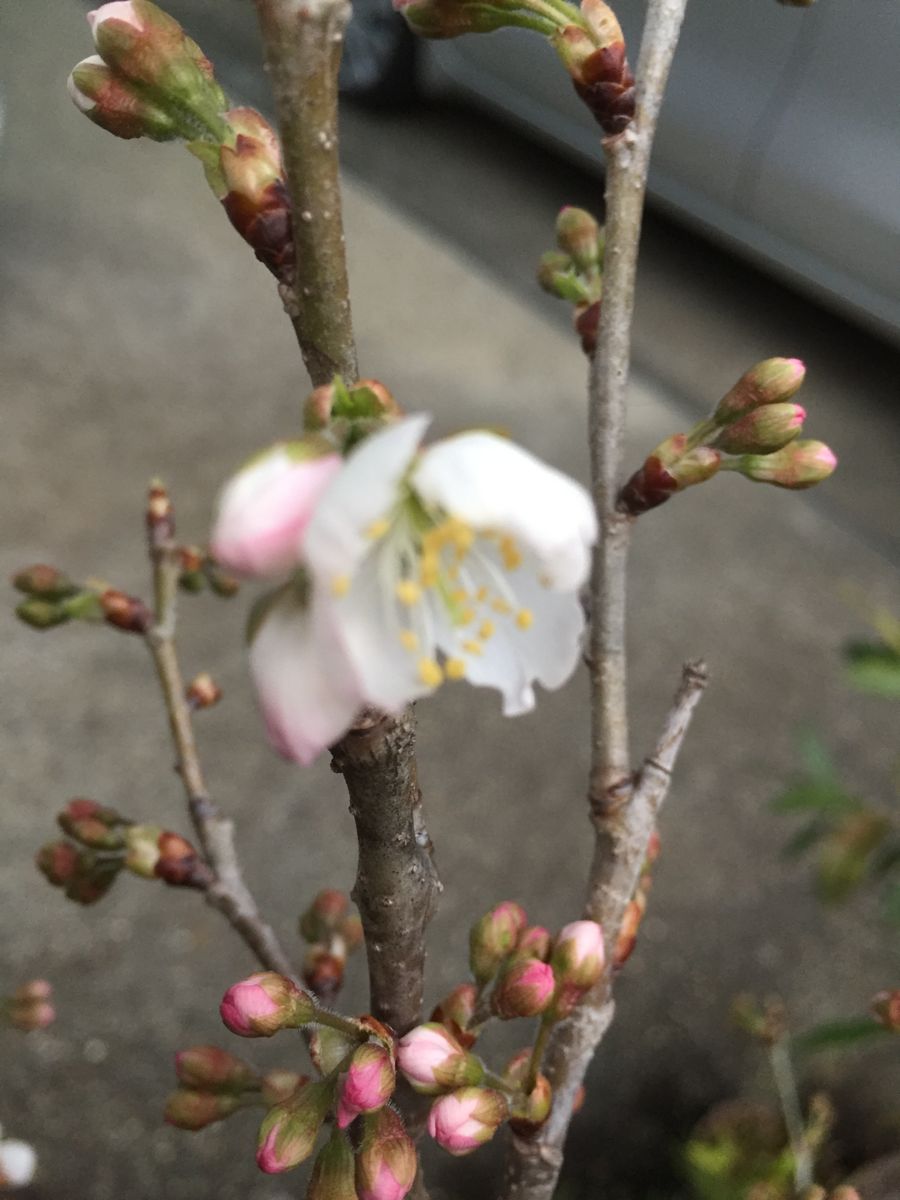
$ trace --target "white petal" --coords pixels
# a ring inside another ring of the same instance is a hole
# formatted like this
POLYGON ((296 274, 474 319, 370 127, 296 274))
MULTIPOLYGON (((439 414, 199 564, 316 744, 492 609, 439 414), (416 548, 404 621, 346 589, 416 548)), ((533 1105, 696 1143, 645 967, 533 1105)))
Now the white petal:
POLYGON ((553 587, 573 592, 586 580, 590 569, 590 549, 597 537, 596 517, 589 494, 581 485, 514 444, 494 434, 478 431, 458 435, 430 445, 422 454, 410 477, 414 488, 424 501, 437 506, 475 529, 494 529, 511 535, 534 552, 553 587))
POLYGON ((143 29, 143 25, 134 8, 132 0, 110 0, 110 2, 103 5, 98 9, 87 13, 87 19, 92 32, 96 34, 102 24, 109 20, 116 20, 124 22, 139 31, 143 29))
POLYGON ((271 744, 284 756, 306 766, 347 730, 363 703, 358 681, 337 637, 326 605, 313 601, 310 607, 304 607, 290 594, 285 594, 268 612, 252 643, 250 654, 251 667, 271 744))
POLYGON ((348 455, 341 471, 331 482, 321 497, 303 539, 303 551, 308 563, 321 582, 329 585, 338 578, 352 575, 360 561, 373 545, 368 532, 374 523, 387 515, 399 499, 399 486, 411 463, 431 418, 423 414, 403 419, 370 436, 348 455))
POLYGON ((531 626, 524 630, 515 627, 510 630, 510 636, 526 667, 528 675, 549 690, 557 689, 568 680, 580 662, 585 624, 584 610, 576 593, 556 591, 543 585, 527 561, 513 579, 516 599, 522 609, 529 610, 533 618, 531 626))
POLYGON ((5 1182, 14 1187, 23 1187, 30 1183, 35 1173, 37 1162, 35 1151, 28 1143, 15 1139, 0 1142, 0 1181, 5 1182))

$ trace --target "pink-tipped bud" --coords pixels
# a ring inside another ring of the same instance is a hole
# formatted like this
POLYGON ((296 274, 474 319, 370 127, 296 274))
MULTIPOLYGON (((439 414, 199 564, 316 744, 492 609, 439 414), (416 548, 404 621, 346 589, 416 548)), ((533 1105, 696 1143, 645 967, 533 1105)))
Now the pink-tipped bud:
POLYGON ((305 1200, 357 1200, 357 1193, 355 1187, 355 1158, 350 1142, 344 1134, 335 1132, 318 1155, 314 1164, 305 1200))
POLYGON ((700 446, 668 461, 673 443, 685 435, 675 435, 655 450, 622 488, 619 498, 619 507, 631 515, 638 515, 662 504, 677 492, 705 481, 717 473, 721 465, 721 452, 707 446, 700 446))
POLYGON ((299 1028, 313 1021, 316 1014, 315 1004, 310 996, 285 977, 273 972, 257 973, 234 985, 227 991, 220 1005, 220 1014, 225 1025, 235 1034, 246 1037, 268 1037, 285 1028, 299 1028))
POLYGON ((76 107, 94 123, 113 135, 123 139, 143 137, 160 142, 173 140, 183 135, 175 116, 152 102, 132 85, 110 69, 99 55, 94 55, 80 62, 72 71, 67 82, 68 93, 76 107))
POLYGON ((511 901, 504 901, 496 906, 475 923, 470 932, 470 968, 476 980, 480 983, 489 982, 497 972, 503 961, 514 949, 519 936, 527 923, 527 917, 521 906, 511 901))
POLYGON ((559 982, 586 991, 597 983, 603 972, 605 961, 604 939, 601 926, 594 921, 582 920, 567 924, 555 938, 551 959, 552 966, 559 982))
POLYGON ((801 430, 807 413, 801 406, 790 402, 778 402, 756 408, 724 427, 715 439, 716 448, 732 454, 765 454, 780 449, 795 438, 801 430))
POLYGON ((532 926, 524 930, 519 937, 514 952, 515 958, 531 958, 545 961, 549 958, 552 940, 549 932, 546 928, 539 926, 532 926))
POLYGON ((38 852, 35 858, 37 867, 52 885, 64 888, 75 876, 79 863, 79 852, 70 842, 61 840, 46 844, 38 852))
POLYGON ((98 849, 120 849, 123 845, 122 833, 115 827, 121 818, 115 810, 105 808, 89 799, 78 798, 71 801, 57 816, 57 822, 61 829, 84 845, 98 849))
POLYGON ((557 243, 561 251, 570 257, 579 271, 588 272, 596 270, 600 264, 603 245, 603 232, 594 217, 586 210, 571 206, 564 206, 557 217, 556 226, 557 243))
POLYGON ((803 385, 806 369, 804 363, 796 358, 776 358, 763 360, 746 372, 721 400, 714 413, 713 419, 720 424, 724 424, 758 407, 790 400, 803 385))
POLYGON ((383 1108, 364 1119, 363 1135, 356 1159, 355 1184, 358 1200, 403 1200, 412 1187, 417 1172, 417 1158, 415 1146, 408 1134, 399 1115, 390 1108, 383 1108))
POLYGON ((184 1087, 217 1092, 240 1092, 257 1088, 261 1079, 252 1067, 226 1051, 214 1046, 205 1045, 185 1049, 175 1054, 175 1069, 178 1080, 184 1087))
POLYGON ((16 1139, 1 1139, 0 1144, 0 1191, 11 1190, 28 1186, 34 1177, 37 1167, 37 1159, 34 1149, 26 1142, 16 1139))
POLYGON ((900 1033, 900 989, 880 991, 872 1000, 871 1009, 880 1022, 890 1031, 900 1033))
POLYGON ((184 1130, 197 1131, 224 1119, 241 1107, 241 1099, 237 1094, 224 1092, 220 1093, 193 1090, 188 1088, 179 1088, 168 1097, 164 1112, 164 1118, 167 1123, 184 1130))
POLYGON ((431 1014, 431 1022, 436 1022, 446 1026, 463 1047, 468 1049, 477 1038, 465 1032, 475 1013, 478 993, 476 986, 470 983, 465 983, 458 986, 439 1002, 431 1014))
POLYGON ((350 900, 346 893, 335 889, 324 889, 318 893, 307 910, 300 916, 299 929, 302 937, 309 943, 326 942, 348 912, 350 900))
POLYGON ((830 448, 822 442, 813 440, 792 441, 780 450, 766 455, 747 455, 735 460, 735 469, 749 479, 795 490, 803 489, 816 485, 829 477, 836 468, 837 460, 830 448))
POLYGON ((377 1111, 387 1103, 394 1091, 396 1082, 394 1066, 390 1052, 382 1045, 375 1043, 366 1043, 355 1050, 346 1073, 339 1082, 336 1121, 339 1129, 345 1129, 359 1114, 377 1111))
POLYGON ((550 965, 537 959, 524 959, 512 963, 501 975, 491 996, 491 1008, 494 1014, 503 1020, 532 1017, 544 1012, 552 1000, 556 985, 553 970, 550 965))
POLYGON ((492 1138, 497 1129, 508 1115, 507 1104, 500 1092, 477 1087, 464 1087, 441 1097, 432 1104, 428 1119, 428 1132, 442 1147, 454 1156, 467 1155, 492 1138))
POLYGON ((621 968, 631 955, 636 945, 639 928, 647 905, 646 895, 640 890, 626 907, 617 939, 613 955, 613 965, 615 969, 621 968))
POLYGON ((468 1053, 444 1026, 436 1023, 426 1023, 413 1029, 400 1040, 397 1049, 397 1063, 400 1070, 414 1089, 422 1094, 433 1095, 468 1084, 478 1084, 484 1077, 484 1065, 474 1056, 468 1053))
POLYGON ((299 565, 301 537, 321 494, 341 465, 340 456, 311 441, 278 444, 255 457, 232 478, 220 494, 217 514, 211 538, 212 551, 217 561, 231 569, 250 576, 263 577, 278 576, 299 565))
POLYGON ((533 1088, 527 1095, 516 1096, 511 1103, 510 1127, 517 1136, 526 1138, 533 1137, 547 1120, 551 1111, 553 1095, 549 1081, 544 1075, 538 1075, 533 1088))
POLYGON ((281 1173, 291 1169, 306 1159, 313 1151, 318 1134, 333 1100, 334 1088, 330 1081, 307 1083, 289 1100, 272 1108, 261 1123, 256 1157, 259 1168, 266 1173, 281 1173))

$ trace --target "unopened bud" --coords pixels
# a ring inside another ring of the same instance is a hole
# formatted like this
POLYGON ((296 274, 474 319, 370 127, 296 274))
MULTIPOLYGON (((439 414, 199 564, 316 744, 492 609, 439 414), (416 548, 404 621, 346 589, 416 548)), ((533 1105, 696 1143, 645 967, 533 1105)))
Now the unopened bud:
POLYGON ((178 581, 180 588, 189 593, 199 593, 207 586, 208 580, 204 570, 205 562, 205 556, 202 550, 195 546, 180 546, 177 551, 178 562, 180 570, 178 581))
POLYGON ((478 1087, 464 1087, 441 1097, 432 1104, 428 1119, 428 1133, 446 1150, 454 1156, 467 1155, 492 1138, 500 1124, 506 1119, 508 1112, 506 1101, 500 1092, 478 1087))
POLYGON ((261 1123, 256 1159, 258 1167, 266 1173, 281 1173, 291 1169, 309 1157, 313 1150, 320 1129, 333 1100, 334 1089, 332 1082, 308 1082, 289 1100, 272 1108, 261 1123))
POLYGON ((172 140, 185 135, 175 116, 151 101, 129 82, 110 69, 98 54, 81 61, 72 71, 67 82, 68 93, 76 107, 94 123, 119 138, 130 139, 144 137, 160 142, 172 140))
POLYGON ((872 1000, 871 1009, 880 1022, 890 1031, 900 1033, 900 989, 880 991, 872 1000))
POLYGON ((56 600, 63 599, 75 593, 78 589, 66 575, 56 567, 40 564, 36 564, 18 571, 12 578, 13 587, 28 595, 47 600, 56 600))
POLYGON ((780 450, 766 455, 747 455, 734 460, 733 468, 749 479, 795 490, 805 489, 821 482, 830 476, 836 468, 837 460, 830 448, 822 442, 813 440, 801 440, 792 442, 780 450))
POLYGON ((222 696, 222 691, 209 673, 203 672, 195 677, 186 690, 185 696, 188 703, 193 710, 197 711, 211 707, 218 703, 222 696))
POLYGON ((357 1193, 355 1187, 355 1158, 350 1142, 344 1134, 335 1131, 315 1160, 305 1200, 357 1200, 357 1193))
POLYGON ((552 938, 549 932, 546 928, 539 926, 527 927, 520 935, 514 951, 515 958, 532 958, 545 961, 549 958, 552 938))
POLYGON ((66 897, 74 902, 87 906, 100 900, 110 888, 124 863, 123 857, 116 855, 98 855, 91 849, 85 848, 78 852, 75 870, 64 886, 66 897))
POLYGON ((532 1017, 544 1013, 552 999, 556 986, 553 970, 550 965, 537 959, 523 959, 512 963, 501 975, 491 996, 491 1008, 493 1013, 503 1020, 532 1017))
POLYGON ((334 421, 367 422, 396 418, 403 413, 390 390, 378 380, 364 379, 347 386, 339 376, 332 383, 317 387, 307 398, 304 408, 304 428, 312 433, 326 428, 334 421))
POLYGON ((787 401, 761 406, 752 410, 724 427, 714 440, 715 446, 722 451, 735 454, 766 454, 782 448, 799 434, 806 416, 805 408, 787 401))
POLYGON ((415 1146, 398 1114, 386 1107, 364 1118, 362 1138, 356 1158, 355 1183, 358 1200, 402 1200, 411 1189, 415 1179, 418 1165, 415 1146))
POLYGON ((146 605, 140 599, 128 595, 117 589, 106 589, 99 598, 104 618, 109 624, 126 632, 146 634, 152 625, 152 615, 146 605))
POLYGON ((227 991, 220 1005, 220 1014, 224 1023, 233 1033, 246 1037, 268 1037, 285 1028, 299 1028, 315 1020, 316 1009, 312 998, 296 986, 290 979, 273 972, 257 973, 234 985, 227 991))
POLYGON ((417 1026, 401 1039, 397 1047, 397 1062, 400 1070, 414 1089, 422 1094, 433 1095, 468 1084, 477 1084, 484 1078, 484 1067, 480 1060, 468 1052, 443 1025, 432 1022, 417 1026))
POLYGON ((636 945, 639 927, 645 911, 647 903, 645 895, 640 890, 626 907, 617 939, 613 955, 613 965, 615 969, 621 968, 631 955, 636 945))
POLYGON ((563 928, 557 936, 553 946, 551 961, 554 971, 559 982, 584 990, 590 989, 600 978, 603 972, 605 960, 604 941, 602 927, 595 921, 583 920, 571 923, 563 928))
POLYGON ((170 1094, 165 1106, 164 1118, 167 1123, 181 1129, 192 1131, 197 1131, 226 1118, 242 1106, 241 1097, 233 1093, 223 1092, 199 1091, 187 1088, 180 1088, 170 1094))
POLYGON ((349 898, 344 892, 334 889, 324 889, 318 893, 307 910, 301 916, 299 926, 301 936, 309 943, 326 942, 331 934, 338 926, 349 910, 349 898))
POLYGON ((40 849, 35 857, 35 861, 38 868, 51 884, 55 886, 64 886, 72 877, 76 869, 78 860, 78 852, 72 844, 66 841, 61 840, 47 844, 40 849))
POLYGON ((48 629, 66 622, 71 619, 69 614, 62 604, 38 598, 29 598, 19 603, 16 607, 15 612, 17 617, 26 624, 33 628, 41 630, 48 629))
POLYGON ((557 217, 556 228, 557 242, 561 251, 570 256, 578 270, 587 272, 595 270, 600 265, 603 242, 603 233, 598 223, 590 213, 583 209, 571 206, 564 206, 557 217))
POLYGON ((208 887, 212 878, 211 871, 194 846, 182 836, 170 831, 163 831, 159 836, 157 843, 159 854, 154 869, 155 876, 171 886, 182 886, 203 889, 208 887))
POLYGON ((551 1086, 546 1076, 539 1074, 532 1089, 528 1094, 515 1097, 510 1103, 510 1127, 517 1136, 526 1138, 533 1137, 543 1125, 549 1116, 552 1105, 553 1095, 551 1086))
POLYGON ((57 816, 57 822, 63 831, 83 844, 96 849, 121 849, 124 843, 121 832, 115 827, 119 820, 119 814, 114 810, 105 808, 88 799, 79 798, 71 801, 57 816))
POLYGON ((387 1103, 394 1091, 396 1081, 393 1061, 390 1052, 382 1045, 370 1042, 360 1046, 354 1051, 347 1070, 339 1081, 336 1120, 339 1129, 345 1129, 359 1114, 377 1111, 387 1103))
POLYGON ((540 287, 548 293, 561 299, 577 305, 587 304, 595 299, 592 286, 577 272, 570 255, 550 250, 541 257, 538 268, 537 277, 540 287))
POLYGON ((287 1101, 302 1087, 309 1082, 309 1076, 300 1074, 286 1069, 274 1069, 263 1076, 261 1082, 261 1097, 268 1106, 273 1106, 287 1101))
POLYGON ((650 455, 642 466, 622 488, 619 498, 620 509, 631 515, 638 515, 662 504, 677 492, 705 481, 717 473, 721 466, 722 460, 720 452, 707 446, 699 446, 666 465, 657 451, 650 455))
POLYGON ((318 997, 327 998, 335 996, 343 983, 345 968, 345 958, 328 950, 322 946, 311 946, 305 955, 302 971, 303 981, 318 997))
POLYGON ((178 1080, 184 1087, 215 1092, 233 1092, 238 1093, 259 1088, 260 1077, 253 1068, 228 1052, 217 1047, 205 1045, 193 1047, 180 1051, 175 1056, 175 1069, 178 1080))
POLYGON ((511 901, 504 901, 484 915, 470 930, 470 967, 475 978, 480 983, 488 982, 494 977, 503 961, 514 949, 519 936, 527 922, 527 916, 521 906, 511 901))
POLYGON ((590 304, 579 306, 574 315, 574 323, 575 331, 579 335, 582 351, 588 358, 592 358, 596 351, 601 311, 601 303, 599 299, 590 304))
POLYGON ((719 403, 712 418, 719 424, 724 424, 758 407, 790 400, 802 386, 805 376, 805 365, 800 359, 771 358, 757 364, 744 374, 719 403))
POLYGON ((552 41, 572 79, 576 91, 606 134, 612 138, 623 132, 633 119, 635 107, 634 78, 628 63, 621 29, 613 11, 601 0, 583 0, 580 13, 587 21, 589 33, 580 26, 569 25, 552 36, 552 41))
POLYGON ((393 0, 395 10, 403 15, 412 30, 420 36, 438 39, 454 37, 467 33, 491 32, 515 21, 509 21, 504 10, 476 3, 467 3, 463 0, 393 0))

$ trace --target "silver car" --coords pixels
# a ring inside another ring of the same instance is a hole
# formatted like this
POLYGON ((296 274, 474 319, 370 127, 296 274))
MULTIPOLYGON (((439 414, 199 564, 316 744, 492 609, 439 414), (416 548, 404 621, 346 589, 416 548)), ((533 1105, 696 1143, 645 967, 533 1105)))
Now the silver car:
MULTIPOLYGON (((893 339, 900 340, 900 4, 897 0, 821 0, 812 8, 785 7, 772 0, 692 0, 660 125, 651 181, 652 196, 679 215, 893 339)), ((598 129, 576 96, 552 49, 539 36, 515 30, 414 45, 401 20, 389 12, 386 0, 355 0, 355 26, 348 40, 344 79, 348 91, 394 100, 410 95, 414 65, 424 87, 451 86, 512 118, 595 168, 601 164, 598 129)), ((618 0, 616 6, 634 63, 645 4, 640 0, 618 0)))

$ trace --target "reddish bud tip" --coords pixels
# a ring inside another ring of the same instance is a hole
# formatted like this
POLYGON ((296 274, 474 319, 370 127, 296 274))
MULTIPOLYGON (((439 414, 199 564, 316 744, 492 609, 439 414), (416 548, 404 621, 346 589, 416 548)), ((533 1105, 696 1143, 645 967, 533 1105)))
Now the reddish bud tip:
POLYGON ((455 1156, 467 1155, 492 1138, 498 1127, 506 1118, 508 1113, 506 1101, 500 1092, 477 1087, 465 1087, 440 1097, 431 1107, 428 1120, 428 1132, 444 1149, 455 1156))
POLYGON ((355 1186, 359 1200, 403 1200, 412 1187, 417 1171, 417 1156, 415 1146, 408 1134, 399 1115, 389 1108, 382 1109, 364 1118, 362 1140, 356 1157, 355 1186))
POLYGON ((157 846, 159 854, 154 867, 154 874, 171 886, 182 886, 206 889, 212 880, 212 872, 191 843, 179 835, 170 831, 164 831, 158 837, 157 846))
POLYGON ((197 711, 211 707, 218 703, 222 696, 222 690, 215 682, 210 674, 203 672, 196 676, 187 688, 185 693, 187 701, 193 710, 197 711))
POLYGON ((491 996, 491 1008, 493 1013, 503 1020, 532 1017, 543 1013, 551 1002, 556 986, 553 970, 550 965, 537 959, 528 958, 513 962, 501 975, 491 996))
POLYGON ((339 1129, 345 1129, 359 1114, 377 1111, 387 1103, 395 1089, 395 1072, 391 1053, 382 1045, 375 1043, 367 1043, 355 1049, 346 1072, 339 1081, 336 1120, 339 1129))

